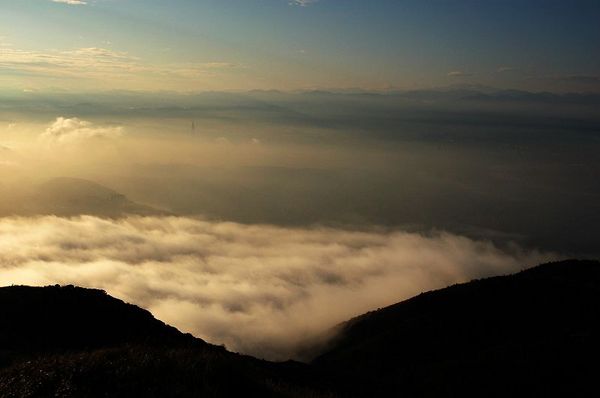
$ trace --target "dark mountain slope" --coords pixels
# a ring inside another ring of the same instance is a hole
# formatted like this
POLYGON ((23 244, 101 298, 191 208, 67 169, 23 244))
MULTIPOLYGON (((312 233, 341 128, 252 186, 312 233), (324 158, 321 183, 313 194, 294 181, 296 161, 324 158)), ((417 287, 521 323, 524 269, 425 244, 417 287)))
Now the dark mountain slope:
POLYGON ((107 295, 104 291, 78 288, 71 286, 56 286, 41 288, 18 286, 0 288, 0 364, 8 362, 15 358, 51 352, 73 351, 77 350, 103 348, 125 343, 152 343, 156 344, 187 343, 194 340, 199 344, 207 344, 202 341, 181 333, 176 329, 154 318, 150 312, 107 295))
POLYGON ((339 326, 339 336, 324 353, 312 362, 319 369, 336 375, 349 391, 367 396, 542 396, 551 395, 578 396, 587 389, 596 387, 594 381, 600 368, 600 263, 596 261, 566 261, 543 265, 514 275, 474 281, 423 294, 401 303, 356 318, 339 326))
POLYGON ((0 397, 200 397, 254 396, 259 397, 383 397, 392 396, 417 397, 584 396, 586 392, 595 390, 600 355, 600 262, 575 260, 543 265, 514 275, 478 280, 423 294, 401 303, 363 315, 339 326, 339 335, 311 365, 295 363, 272 363, 232 353, 180 332, 153 318, 149 312, 115 299, 98 290, 56 286, 43 288, 15 287, 0 288, 0 397))
POLYGON ((212 345, 177 330, 155 319, 149 312, 111 297, 99 290, 55 286, 42 288, 14 286, 0 289, 0 397, 139 397, 257 396, 271 397, 332 396, 319 386, 323 384, 307 365, 296 363, 275 364, 228 352, 222 347, 212 345))

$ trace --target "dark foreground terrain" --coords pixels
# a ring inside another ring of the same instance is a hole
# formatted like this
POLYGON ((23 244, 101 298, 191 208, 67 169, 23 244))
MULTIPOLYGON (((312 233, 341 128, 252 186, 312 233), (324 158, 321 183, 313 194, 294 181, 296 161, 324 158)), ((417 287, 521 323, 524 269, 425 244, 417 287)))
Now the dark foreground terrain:
POLYGON ((38 288, 16 286, 0 288, 0 397, 202 397, 241 396, 279 397, 400 396, 410 397, 517 396, 580 396, 597 389, 595 380, 600 369, 600 262, 571 260, 543 265, 514 275, 479 280, 423 294, 406 301, 358 317, 338 326, 336 336, 309 365, 293 362, 273 363, 229 352, 179 331, 153 318, 149 312, 111 297, 99 290, 55 286, 38 288))
POLYGON ((229 352, 222 347, 209 344, 188 334, 184 334, 156 319, 147 311, 109 296, 103 291, 67 286, 53 286, 41 288, 15 286, 0 288, 0 397, 205 397, 238 396, 282 397, 327 396, 326 385, 313 375, 308 365, 293 362, 276 364, 229 352), (317 386, 324 393, 319 393, 312 386, 317 386))

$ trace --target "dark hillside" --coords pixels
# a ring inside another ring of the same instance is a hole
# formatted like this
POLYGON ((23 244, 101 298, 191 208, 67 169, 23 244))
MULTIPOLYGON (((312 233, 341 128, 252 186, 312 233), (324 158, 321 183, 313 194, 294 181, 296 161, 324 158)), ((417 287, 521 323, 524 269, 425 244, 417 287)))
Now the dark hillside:
POLYGON ((308 366, 297 363, 276 364, 229 352, 222 347, 212 345, 186 334, 155 319, 149 312, 111 297, 102 291, 68 286, 64 287, 54 286, 41 288, 14 286, 0 289, 0 397, 162 397, 239 396, 274 397, 330 396, 319 377, 314 376, 308 366))
POLYGON ((154 318, 150 312, 107 295, 104 291, 67 286, 53 286, 42 288, 19 286, 0 288, 0 364, 9 362, 12 358, 51 352, 73 351, 109 347, 126 343, 153 344, 187 343, 194 340, 196 344, 207 344, 202 341, 181 333, 176 329, 154 318))
POLYGON ((338 337, 309 365, 294 362, 273 363, 233 353, 180 332, 153 318, 149 312, 111 297, 99 290, 55 286, 40 288, 14 286, 0 289, 0 397, 239 397, 385 397, 390 396, 419 397, 582 396, 596 388, 600 354, 600 262, 572 260, 544 265, 513 275, 479 280, 426 293, 389 307, 360 316, 339 326, 338 337))
POLYGON ((596 261, 563 261, 539 266, 514 275, 478 280, 423 294, 395 305, 360 316, 340 326, 339 336, 324 353, 313 361, 314 365, 347 381, 347 387, 364 395, 441 396, 540 396, 559 393, 565 396, 575 396, 593 386, 600 366, 597 361, 600 348, 600 263, 596 261))

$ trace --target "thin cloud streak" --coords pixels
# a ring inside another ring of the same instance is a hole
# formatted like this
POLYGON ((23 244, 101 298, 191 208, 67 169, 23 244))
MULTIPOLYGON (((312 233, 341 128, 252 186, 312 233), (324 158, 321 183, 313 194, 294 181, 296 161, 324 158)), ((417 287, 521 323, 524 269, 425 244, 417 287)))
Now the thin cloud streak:
POLYGON ((310 6, 309 5, 317 3, 320 0, 294 0, 288 4, 304 7, 310 6))
POLYGON ((125 52, 114 51, 109 49, 94 47, 81 48, 65 51, 26 51, 5 46, 0 48, 0 71, 4 70, 9 73, 14 73, 36 77, 49 78, 94 79, 98 80, 121 79, 145 81, 143 79, 171 79, 176 80, 197 79, 213 77, 220 71, 232 70, 240 66, 234 63, 215 61, 208 62, 188 63, 152 64, 125 52))
POLYGON ((71 5, 86 5, 87 3, 86 1, 80 0, 52 0, 52 2, 59 3, 61 3, 71 5))
POLYGON ((470 73, 462 71, 451 71, 449 72, 448 72, 447 76, 452 77, 468 77, 473 76, 473 73, 470 73))

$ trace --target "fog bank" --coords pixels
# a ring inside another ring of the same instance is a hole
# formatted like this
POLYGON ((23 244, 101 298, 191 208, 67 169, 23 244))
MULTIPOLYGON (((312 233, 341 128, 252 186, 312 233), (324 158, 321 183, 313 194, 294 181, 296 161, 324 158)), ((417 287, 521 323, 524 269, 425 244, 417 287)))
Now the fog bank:
POLYGON ((485 276, 508 273, 555 258, 553 254, 523 251, 516 247, 501 250, 489 243, 443 232, 419 234, 395 230, 357 231, 327 228, 288 228, 265 225, 245 225, 227 222, 215 222, 186 217, 132 217, 116 220, 108 220, 87 216, 69 219, 48 216, 32 218, 5 218, 0 220, 0 279, 3 285, 17 284, 42 285, 59 283, 101 288, 113 295, 148 309, 159 319, 213 343, 226 345, 229 349, 271 359, 286 359, 295 355, 302 342, 355 315, 393 303, 424 291, 485 276))

